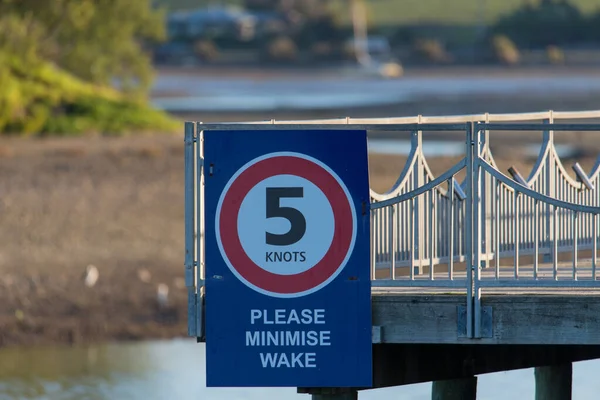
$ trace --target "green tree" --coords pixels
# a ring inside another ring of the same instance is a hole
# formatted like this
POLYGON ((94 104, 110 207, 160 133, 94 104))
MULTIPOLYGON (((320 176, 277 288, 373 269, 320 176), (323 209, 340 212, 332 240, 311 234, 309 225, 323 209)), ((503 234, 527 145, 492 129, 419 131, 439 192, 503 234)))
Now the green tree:
POLYGON ((86 81, 105 85, 119 82, 124 89, 143 93, 148 89, 152 79, 152 68, 149 56, 144 48, 145 44, 164 40, 165 34, 163 10, 155 9, 149 0, 0 0, 0 49, 4 49, 25 59, 33 57, 50 61, 86 81))
POLYGON ((511 13, 500 18, 492 28, 491 34, 503 34, 507 36, 520 46, 530 48, 537 48, 552 45, 566 45, 586 40, 586 22, 585 17, 576 6, 567 0, 542 0, 538 3, 525 5, 511 13))

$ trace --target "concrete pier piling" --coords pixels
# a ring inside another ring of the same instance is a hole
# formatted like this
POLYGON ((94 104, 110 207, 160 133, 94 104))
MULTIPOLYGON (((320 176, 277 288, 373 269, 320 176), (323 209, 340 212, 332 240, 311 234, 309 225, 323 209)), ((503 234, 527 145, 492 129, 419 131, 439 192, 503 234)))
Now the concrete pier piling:
POLYGON ((477 377, 473 376, 468 378, 447 380, 434 381, 432 385, 432 400, 476 400, 477 392, 477 377))
POLYGON ((358 392, 355 390, 347 390, 341 391, 337 390, 330 393, 323 392, 318 394, 312 394, 312 400, 358 400, 358 392))
POLYGON ((535 368, 534 372, 536 389, 535 394, 535 400, 572 400, 572 363, 566 363, 564 364, 553 365, 535 368))

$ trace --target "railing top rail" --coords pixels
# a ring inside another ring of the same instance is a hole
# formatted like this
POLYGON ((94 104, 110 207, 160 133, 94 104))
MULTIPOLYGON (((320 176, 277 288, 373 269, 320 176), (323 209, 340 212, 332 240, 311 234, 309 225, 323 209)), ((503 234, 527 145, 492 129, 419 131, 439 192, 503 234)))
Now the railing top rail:
POLYGON ((501 182, 508 187, 512 188, 515 191, 523 194, 541 202, 552 205, 556 207, 567 209, 572 211, 593 214, 600 214, 600 207, 590 206, 574 203, 567 202, 550 197, 524 186, 517 182, 510 179, 484 160, 479 159, 477 162, 482 168, 501 182))
MULTIPOLYGON (((347 117, 327 119, 287 120, 278 120, 237 122, 236 124, 251 125, 291 125, 300 124, 323 125, 335 125, 339 124, 350 125, 357 125, 384 124, 388 125, 399 124, 438 123, 457 123, 476 122, 480 121, 485 122, 533 121, 571 119, 585 119, 600 118, 600 110, 568 111, 557 111, 550 110, 546 111, 525 113, 502 113, 494 114, 488 113, 457 115, 437 116, 424 116, 424 115, 401 117, 365 118, 355 118, 347 117)), ((221 123, 218 125, 229 124, 227 123, 221 123)))
POLYGON ((373 210, 390 206, 416 197, 424 193, 433 189, 452 178, 461 170, 466 167, 466 158, 463 158, 460 162, 456 164, 446 172, 430 182, 410 192, 377 202, 372 202, 370 208, 373 210))
POLYGON ((404 131, 408 132, 419 131, 466 131, 469 127, 469 123, 455 124, 448 123, 430 124, 418 124, 414 123, 400 124, 308 124, 304 123, 284 124, 252 124, 230 123, 217 123, 201 124, 199 128, 202 130, 238 130, 242 131, 299 129, 308 130, 333 130, 331 129, 345 130, 352 129, 390 131, 404 131))
POLYGON ((586 110, 582 111, 570 111, 558 112, 554 111, 552 114, 554 120, 561 119, 583 119, 600 118, 600 110, 586 110))
POLYGON ((543 124, 521 123, 476 123, 475 128, 479 130, 494 130, 517 131, 538 131, 542 130, 565 131, 600 131, 600 124, 580 123, 555 123, 543 124))

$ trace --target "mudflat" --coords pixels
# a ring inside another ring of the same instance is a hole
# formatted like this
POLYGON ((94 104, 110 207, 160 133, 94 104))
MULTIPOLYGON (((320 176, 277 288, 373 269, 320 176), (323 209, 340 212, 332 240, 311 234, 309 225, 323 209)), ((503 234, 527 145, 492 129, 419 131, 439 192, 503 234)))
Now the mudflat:
MULTIPOLYGON (((184 239, 183 202, 183 128, 181 136, 160 135, 114 138, 102 137, 40 139, 1 138, 0 145, 0 280, 0 346, 178 337, 187 335, 187 295, 183 280, 184 239), (100 273, 96 284, 90 287, 84 284, 87 265, 94 265, 100 273), (168 287, 168 304, 159 305, 157 295, 159 285, 168 287)), ((541 98, 536 101, 510 98, 471 99, 431 99, 404 105, 398 109, 356 110, 357 116, 389 116, 483 112, 504 109, 508 112, 528 112, 549 109, 599 109, 597 96, 584 94, 576 98, 541 98)), ((389 189, 398 177, 406 160, 405 156, 370 155, 371 186, 380 193, 389 189)), ((514 164, 526 177, 535 160, 516 151, 529 138, 516 136, 509 141, 498 140, 495 156, 502 172, 514 164)), ((439 174, 457 161, 459 157, 439 157, 427 160, 434 174, 439 174)), ((262 115, 215 115, 212 120, 267 119, 280 116, 262 115)), ((581 153, 577 159, 587 172, 595 163, 596 150, 581 153)), ((599 141, 587 136, 581 141, 590 149, 599 141)), ((317 118, 329 116, 300 114, 284 116, 292 118, 317 118)), ((574 159, 564 161, 568 171, 574 159)))

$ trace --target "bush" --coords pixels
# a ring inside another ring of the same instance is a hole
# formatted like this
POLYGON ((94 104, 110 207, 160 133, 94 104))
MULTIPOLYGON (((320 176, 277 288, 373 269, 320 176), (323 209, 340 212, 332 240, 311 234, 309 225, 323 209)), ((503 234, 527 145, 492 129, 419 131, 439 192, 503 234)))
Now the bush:
POLYGON ((198 40, 194 45, 194 50, 197 56, 202 60, 208 62, 212 62, 216 60, 219 55, 219 51, 217 47, 213 41, 209 40, 198 40))
POLYGON ((298 50, 296 44, 288 37, 281 36, 273 39, 268 42, 263 52, 263 59, 266 61, 280 63, 286 63, 296 61, 298 54, 298 50))
POLYGON ((111 88, 86 83, 46 62, 30 60, 26 62, 14 55, 0 52, 0 132, 14 133, 30 135, 58 135, 87 133, 120 134, 139 131, 172 132, 178 128, 178 124, 164 113, 153 109, 141 99, 127 96, 111 88))
POLYGON ((520 54, 518 49, 514 43, 507 36, 501 35, 497 35, 491 38, 491 46, 492 52, 496 60, 504 64, 511 65, 517 64, 520 60, 520 54))
POLYGON ((563 50, 556 46, 548 46, 546 50, 547 57, 549 62, 552 64, 563 64, 565 60, 565 56, 563 50))
POLYGON ((438 63, 443 63, 450 62, 452 59, 442 44, 439 40, 431 39, 417 39, 413 46, 413 51, 417 57, 429 62, 438 63))

